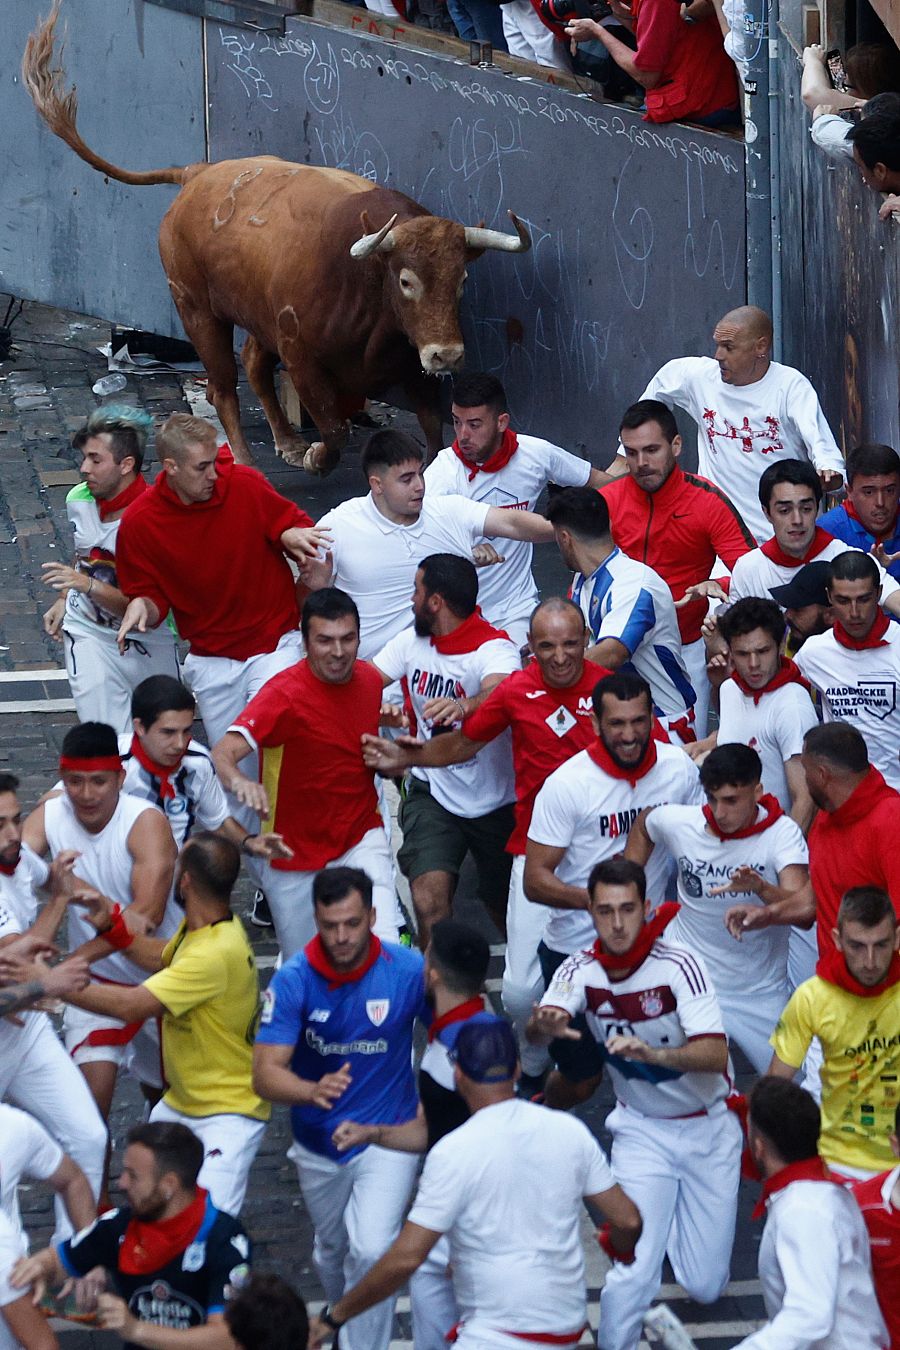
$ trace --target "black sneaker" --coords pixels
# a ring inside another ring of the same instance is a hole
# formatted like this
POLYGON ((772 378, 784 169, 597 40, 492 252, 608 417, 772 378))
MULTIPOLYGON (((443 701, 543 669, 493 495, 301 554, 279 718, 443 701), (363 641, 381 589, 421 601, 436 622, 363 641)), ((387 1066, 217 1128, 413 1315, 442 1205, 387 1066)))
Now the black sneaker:
POLYGON ((256 890, 249 916, 249 922, 253 925, 260 928, 273 928, 274 925, 268 900, 262 890, 256 890))

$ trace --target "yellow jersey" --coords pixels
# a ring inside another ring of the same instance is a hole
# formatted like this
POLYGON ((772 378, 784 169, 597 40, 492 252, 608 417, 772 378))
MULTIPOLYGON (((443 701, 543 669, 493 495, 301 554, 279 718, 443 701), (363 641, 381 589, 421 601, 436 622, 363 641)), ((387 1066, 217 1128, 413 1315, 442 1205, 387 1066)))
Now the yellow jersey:
POLYGON ((183 923, 162 951, 163 969, 146 980, 145 987, 163 1004, 162 1029, 163 1067, 168 1086, 163 1099, 174 1111, 196 1118, 231 1113, 267 1121, 271 1107, 254 1092, 252 1084, 252 1051, 260 1010, 259 984, 253 953, 241 921, 232 916, 192 931, 183 923))
POLYGON ((889 1143, 900 1093, 900 985, 895 984, 877 996, 863 998, 815 976, 797 988, 780 1017, 770 1040, 776 1054, 785 1064, 800 1068, 813 1037, 818 1037, 823 1050, 820 1154, 839 1171, 841 1163, 873 1171, 888 1170, 896 1162, 889 1143))

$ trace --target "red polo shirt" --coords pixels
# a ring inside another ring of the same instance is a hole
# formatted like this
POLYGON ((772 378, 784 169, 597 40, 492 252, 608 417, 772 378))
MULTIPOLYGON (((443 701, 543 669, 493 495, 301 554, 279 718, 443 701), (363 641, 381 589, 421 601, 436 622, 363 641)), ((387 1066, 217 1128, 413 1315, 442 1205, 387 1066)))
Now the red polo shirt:
POLYGON ((662 72, 662 79, 654 89, 646 91, 646 120, 659 123, 706 116, 721 110, 737 108, 739 99, 735 66, 724 50, 722 35, 715 15, 690 24, 682 20, 678 0, 633 0, 637 46, 634 61, 639 70, 662 72))
MULTIPOLYGON (((642 490, 629 473, 601 489, 609 510, 613 540, 624 553, 654 569, 669 586, 676 601, 682 598, 689 586, 709 578, 716 556, 731 570, 738 558, 755 548, 756 542, 732 502, 710 481, 676 467, 662 486, 655 494, 642 490)), ((700 598, 677 611, 682 641, 690 644, 698 639, 709 601, 700 598)))

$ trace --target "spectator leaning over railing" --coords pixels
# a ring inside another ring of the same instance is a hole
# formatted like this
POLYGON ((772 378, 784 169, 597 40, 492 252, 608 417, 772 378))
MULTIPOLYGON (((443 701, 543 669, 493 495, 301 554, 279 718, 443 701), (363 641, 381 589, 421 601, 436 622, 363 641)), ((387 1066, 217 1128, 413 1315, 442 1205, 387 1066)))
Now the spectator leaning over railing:
POLYGON ((887 194, 879 209, 879 218, 886 221, 891 215, 900 216, 900 93, 882 93, 867 103, 862 120, 850 128, 848 139, 852 144, 854 161, 866 186, 876 191, 887 194))
POLYGON ((802 60, 801 97, 813 118, 810 133, 814 143, 828 155, 837 158, 853 158, 852 142, 848 138, 854 109, 863 109, 868 101, 885 92, 900 92, 900 53, 893 45, 886 43, 862 43, 854 46, 846 53, 845 66, 849 89, 838 89, 833 86, 822 46, 815 44, 804 48, 802 60))

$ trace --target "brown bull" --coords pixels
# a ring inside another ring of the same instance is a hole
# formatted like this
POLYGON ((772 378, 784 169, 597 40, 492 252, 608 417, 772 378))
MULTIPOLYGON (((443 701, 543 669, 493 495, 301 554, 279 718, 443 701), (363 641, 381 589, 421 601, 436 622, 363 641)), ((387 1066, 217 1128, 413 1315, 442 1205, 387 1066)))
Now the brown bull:
POLYGON ((516 235, 465 226, 432 215, 410 198, 344 171, 299 165, 268 156, 131 173, 93 153, 78 134, 76 90, 64 91, 64 72, 53 68, 57 0, 49 16, 29 38, 23 60, 23 80, 46 124, 93 168, 127 185, 171 184, 182 188, 160 225, 159 250, 174 301, 186 331, 208 372, 208 391, 238 460, 252 461, 241 429, 233 341, 235 324, 249 333, 241 353, 244 367, 273 432, 276 450, 289 462, 323 474, 334 467, 349 433, 349 417, 367 398, 395 384, 404 387, 425 433, 430 458, 443 444, 439 375, 460 369, 465 355, 457 312, 469 262, 489 248, 521 253, 531 247, 526 227, 510 212, 516 235), (294 433, 277 399, 273 374, 280 359, 323 439, 310 447, 294 433))

